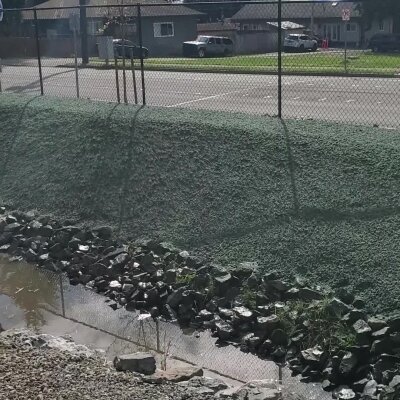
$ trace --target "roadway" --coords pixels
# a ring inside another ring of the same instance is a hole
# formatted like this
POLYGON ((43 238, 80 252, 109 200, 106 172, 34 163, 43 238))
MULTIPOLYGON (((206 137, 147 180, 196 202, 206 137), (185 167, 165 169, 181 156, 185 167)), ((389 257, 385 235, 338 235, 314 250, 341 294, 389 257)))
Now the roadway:
MULTIPOLYGON (((304 118, 395 127, 400 126, 400 78, 325 77, 297 76, 283 76, 283 117, 288 118, 304 118)), ((273 116, 277 115, 277 77, 270 75, 254 75, 170 72, 162 71, 146 71, 145 76, 147 104, 154 106, 231 111, 273 116)), ((113 102, 117 100, 115 77, 115 70, 79 69, 79 77, 81 98, 113 102)), ((0 76, 3 92, 39 94, 40 90, 37 67, 29 63, 23 66, 5 65, 0 76)), ((45 65, 43 69, 45 94, 66 97, 76 97, 74 69, 45 65)), ((127 71, 127 84, 128 100, 131 104, 134 100, 131 70, 127 71)), ((139 98, 142 97, 140 79, 137 78, 139 98)), ((122 95, 122 73, 120 75, 121 99, 122 95)))

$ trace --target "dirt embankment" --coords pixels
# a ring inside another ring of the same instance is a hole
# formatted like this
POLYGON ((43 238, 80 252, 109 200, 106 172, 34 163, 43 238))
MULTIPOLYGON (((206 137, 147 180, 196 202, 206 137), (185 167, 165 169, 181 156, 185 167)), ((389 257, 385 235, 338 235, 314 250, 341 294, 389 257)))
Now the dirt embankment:
POLYGON ((52 213, 58 217, 90 224, 106 223, 120 229, 121 235, 136 238, 145 237, 171 241, 181 247, 200 252, 227 265, 243 261, 258 261, 265 270, 279 269, 287 276, 301 275, 333 287, 344 286, 361 295, 371 307, 383 312, 396 310, 400 299, 399 279, 400 275, 400 216, 400 132, 308 121, 288 121, 284 124, 270 118, 198 111, 144 108, 69 100, 1 95, 0 101, 0 201, 25 210, 36 208, 42 213, 52 213))

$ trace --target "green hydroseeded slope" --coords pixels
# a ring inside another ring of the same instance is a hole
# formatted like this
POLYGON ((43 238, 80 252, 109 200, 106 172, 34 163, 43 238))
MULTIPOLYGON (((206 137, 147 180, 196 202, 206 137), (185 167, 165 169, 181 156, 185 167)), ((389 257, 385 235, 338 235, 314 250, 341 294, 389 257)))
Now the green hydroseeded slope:
POLYGON ((0 95, 0 200, 21 209, 33 209, 89 225, 104 223, 112 225, 124 236, 132 238, 154 238, 173 243, 233 267, 240 261, 258 261, 263 270, 279 269, 287 276, 303 275, 320 284, 349 287, 363 297, 374 310, 385 312, 396 310, 400 300, 400 132, 313 121, 285 121, 241 114, 135 107, 83 101, 0 95))

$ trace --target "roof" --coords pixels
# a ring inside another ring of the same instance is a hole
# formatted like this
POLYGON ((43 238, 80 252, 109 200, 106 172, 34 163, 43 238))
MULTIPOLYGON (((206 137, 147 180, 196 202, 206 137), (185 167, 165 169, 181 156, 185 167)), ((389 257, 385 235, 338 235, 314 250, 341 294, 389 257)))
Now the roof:
MULTIPOLYGON (((334 6, 332 5, 336 2, 329 2, 323 3, 298 3, 294 2, 290 3, 284 3, 282 6, 282 18, 289 19, 310 19, 313 14, 315 19, 332 18, 342 18, 342 13, 343 9, 352 9, 351 17, 360 17, 360 13, 356 8, 356 3, 348 2, 338 3, 334 6)), ((278 18, 278 8, 276 4, 247 4, 231 18, 232 21, 247 20, 256 20, 263 19, 272 20, 278 18)))
POLYGON ((214 22, 216 23, 203 23, 197 24, 197 28, 198 32, 217 31, 237 30, 237 28, 236 24, 232 23, 228 23, 224 22, 225 23, 218 22, 214 22))
MULTIPOLYGON (((289 21, 282 21, 281 25, 283 30, 300 29, 304 29, 305 27, 305 26, 289 21)), ((267 22, 267 24, 275 27, 278 28, 279 23, 277 22, 267 22)))
MULTIPOLYGON (((204 14, 185 6, 178 4, 172 4, 164 0, 141 0, 141 16, 146 17, 179 16, 192 16, 204 14), (165 2, 166 6, 159 5, 146 7, 146 4, 159 4, 165 2)), ((78 9, 63 9, 63 7, 79 6, 79 0, 50 0, 35 7, 38 19, 42 20, 63 19, 68 19, 72 13, 77 12, 78 9), (45 8, 52 8, 48 10, 45 8)), ((87 8, 87 18, 101 18, 109 16, 120 16, 122 6, 117 3, 123 2, 120 0, 87 0, 87 6, 111 6, 106 8, 87 8)), ((124 15, 130 17, 137 16, 137 7, 131 7, 138 4, 138 0, 123 0, 124 7, 124 15)), ((33 20, 33 11, 22 11, 22 18, 26 20, 33 20)))

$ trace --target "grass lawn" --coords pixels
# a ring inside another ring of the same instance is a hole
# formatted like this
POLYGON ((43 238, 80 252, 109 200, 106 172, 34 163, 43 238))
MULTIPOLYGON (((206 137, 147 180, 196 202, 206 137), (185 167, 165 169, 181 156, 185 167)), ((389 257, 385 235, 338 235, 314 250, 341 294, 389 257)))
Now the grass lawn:
MULTIPOLYGON (((149 70, 174 70, 251 73, 273 72, 277 70, 278 59, 276 55, 268 55, 252 55, 217 58, 207 58, 203 59, 193 58, 151 58, 145 60, 145 68, 149 70)), ((346 72, 343 52, 320 52, 318 53, 288 54, 283 54, 283 69, 285 72, 308 73, 342 73, 346 72)), ((393 75, 400 72, 400 54, 393 55, 383 54, 375 54, 370 52, 350 51, 348 52, 347 65, 347 72, 354 74, 366 74, 393 75)), ((104 65, 103 61, 93 59, 90 63, 94 66, 99 65, 104 65)), ((130 66, 129 60, 126 65, 130 66)), ((121 59, 119 64, 122 65, 121 59)))

